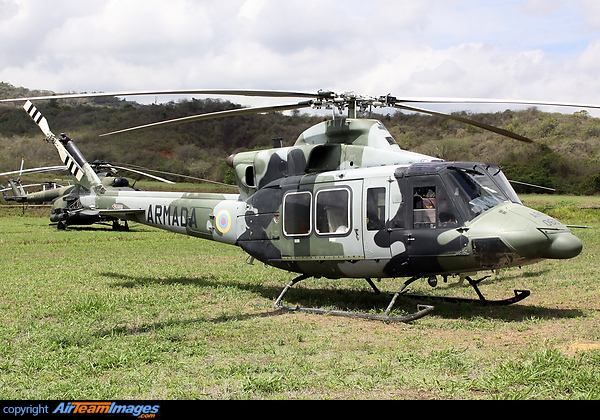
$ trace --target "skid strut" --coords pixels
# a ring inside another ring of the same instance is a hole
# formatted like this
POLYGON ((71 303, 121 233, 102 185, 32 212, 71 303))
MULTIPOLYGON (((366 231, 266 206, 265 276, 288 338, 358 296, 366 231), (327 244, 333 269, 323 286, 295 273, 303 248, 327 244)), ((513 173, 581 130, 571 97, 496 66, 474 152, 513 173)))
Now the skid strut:
MULTIPOLYGON (((440 300, 455 303, 474 303, 484 305, 494 305, 498 306, 514 304, 524 299, 530 295, 530 290, 514 290, 515 296, 509 298, 498 300, 490 300, 485 298, 479 289, 478 284, 490 276, 486 276, 478 280, 474 280, 467 276, 466 279, 473 288, 478 296, 477 299, 466 298, 446 296, 434 296, 418 294, 404 293, 403 296, 415 299, 419 299, 440 300)), ((411 283, 420 278, 415 276, 411 278, 404 283, 406 288, 411 283)))
MULTIPOLYGON (((404 293, 406 284, 398 291, 394 293, 390 302, 383 315, 379 315, 359 313, 345 311, 329 310, 315 308, 293 307, 282 306, 281 301, 283 297, 288 291, 292 287, 299 282, 312 276, 301 275, 288 283, 274 303, 275 308, 283 310, 320 314, 368 319, 396 322, 410 322, 421 318, 429 314, 434 310, 434 306, 424 305, 417 305, 417 312, 403 316, 390 316, 389 314, 398 296, 404 293)), ((374 289, 376 294, 380 293, 370 279, 366 279, 374 289)))

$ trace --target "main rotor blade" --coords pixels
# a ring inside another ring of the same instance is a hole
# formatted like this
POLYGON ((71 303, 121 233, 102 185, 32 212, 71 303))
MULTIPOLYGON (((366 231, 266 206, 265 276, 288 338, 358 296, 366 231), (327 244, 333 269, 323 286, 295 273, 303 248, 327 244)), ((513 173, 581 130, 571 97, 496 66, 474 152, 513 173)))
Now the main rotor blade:
POLYGON ((532 143, 533 141, 530 139, 507 130, 496 127, 470 119, 455 115, 438 112, 420 108, 395 103, 394 107, 416 112, 424 113, 450 119, 481 128, 485 130, 489 131, 524 142, 532 143))
POLYGON ((175 184, 175 182, 168 180, 164 178, 153 175, 137 170, 120 166, 112 165, 111 164, 112 167, 125 170, 143 175, 149 177, 153 178, 166 183, 171 184, 175 184))
MULTIPOLYGON (((24 189, 29 187, 33 187, 40 186, 48 185, 48 184, 44 182, 42 183, 37 183, 33 184, 21 185, 20 187, 24 189)), ((7 191, 12 189, 10 188, 3 188, 5 189, 1 189, 0 191, 7 191)), ((57 188, 60 188, 62 186, 57 186, 57 188)), ((58 183, 57 185, 59 185, 58 183)))
MULTIPOLYGON (((193 94, 204 95, 245 96, 254 97, 292 97, 326 99, 332 99, 337 96, 334 92, 322 90, 317 91, 316 93, 291 91, 267 90, 227 89, 180 89, 176 90, 134 91, 112 92, 77 93, 69 94, 54 94, 41 96, 0 99, 0 103, 33 100, 67 99, 113 97, 134 96, 179 95, 189 95, 193 94)), ((457 103, 488 104, 509 104, 532 105, 566 107, 589 108, 600 109, 600 105, 594 104, 584 104, 568 102, 504 99, 466 98, 432 97, 405 97, 395 99, 399 103, 444 103, 448 104, 457 103)))
MULTIPOLYGON (((237 185, 228 184, 220 182, 207 179, 180 174, 169 172, 151 169, 144 167, 136 165, 130 165, 149 171, 159 173, 167 175, 170 175, 178 177, 191 179, 204 182, 209 183, 225 186, 233 188, 238 188, 237 185)), ((131 168, 122 166, 114 166, 114 167, 130 171, 132 170, 131 168)), ((152 175, 147 174, 151 177, 152 175)))
POLYGON ((556 189, 542 186, 537 185, 523 182, 511 180, 509 180, 510 183, 514 183, 516 184, 523 185, 535 188, 543 189, 551 191, 556 192, 556 189))
POLYGON ((17 174, 24 174, 28 173, 31 174, 47 172, 56 171, 67 170, 67 166, 52 166, 50 167, 46 167, 27 169, 9 172, 0 173, 0 176, 10 175, 17 174))
POLYGON ((331 98, 334 93, 327 91, 319 91, 316 93, 285 91, 224 89, 183 89, 179 90, 136 91, 122 92, 105 92, 85 93, 63 94, 57 94, 33 97, 27 97, 3 99, 0 102, 18 102, 26 100, 72 99, 83 98, 117 97, 126 96, 145 96, 168 95, 184 95, 188 94, 207 95, 222 95, 239 96, 262 97, 289 97, 312 98, 331 98))
POLYGON ((402 103, 427 103, 446 104, 461 103, 465 104, 469 103, 474 104, 504 104, 527 105, 533 105, 563 107, 589 108, 600 109, 600 105, 596 104, 586 104, 567 102, 541 101, 533 100, 501 99, 468 98, 427 97, 407 97, 405 98, 396 98, 396 101, 402 103))
POLYGON ((102 134, 99 136, 105 136, 132 131, 149 128, 172 125, 208 119, 240 115, 261 113, 277 111, 282 111, 298 109, 309 107, 312 105, 313 101, 306 101, 295 104, 245 108, 202 114, 174 119, 135 127, 129 128, 108 133, 102 134))

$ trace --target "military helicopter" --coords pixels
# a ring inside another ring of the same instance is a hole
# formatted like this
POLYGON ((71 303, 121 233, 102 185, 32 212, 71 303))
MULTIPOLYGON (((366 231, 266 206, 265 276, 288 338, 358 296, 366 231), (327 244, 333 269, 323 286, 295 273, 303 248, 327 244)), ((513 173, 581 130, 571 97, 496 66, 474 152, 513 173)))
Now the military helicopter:
POLYGON ((474 280, 475 273, 536 263, 545 259, 570 259, 582 251, 582 243, 565 225, 549 216, 524 206, 498 166, 479 162, 451 162, 401 149, 379 120, 357 118, 357 112, 377 107, 388 107, 450 118, 521 141, 533 141, 521 135, 456 115, 423 109, 411 105, 418 102, 503 103, 587 107, 575 104, 506 100, 397 98, 390 95, 375 97, 325 91, 313 93, 270 91, 222 90, 193 90, 59 95, 5 100, 0 102, 26 100, 24 108, 58 149, 62 159, 83 185, 78 201, 84 209, 200 238, 240 246, 251 258, 299 275, 286 285, 273 304, 278 309, 401 322, 413 321, 433 312, 434 306, 418 304, 416 313, 391 317, 390 312, 398 297, 433 298, 429 296, 411 294, 409 286, 418 279, 426 279, 431 286, 436 286, 438 278, 458 277, 460 281, 467 280, 478 298, 435 297, 454 302, 475 302, 490 305, 510 305, 529 296, 529 290, 514 290, 514 296, 499 300, 485 299, 478 286, 489 275, 474 280), (347 117, 328 119, 302 132, 293 146, 237 153, 227 158, 227 165, 234 168, 239 194, 153 192, 107 189, 80 154, 73 156, 51 132, 45 119, 30 101, 79 97, 153 95, 169 93, 304 98, 300 103, 237 109, 192 116, 106 133, 112 135, 128 131, 219 117, 308 108, 326 108, 348 112, 347 117), (381 293, 372 280, 379 278, 407 278, 398 291, 389 293, 392 297, 383 315, 368 314, 303 307, 289 307, 282 304, 283 297, 295 284, 310 277, 343 278, 364 278, 377 294, 381 293))
POLYGON ((68 169, 64 166, 53 166, 24 169, 24 158, 21 161, 21 167, 19 170, 0 173, 0 176, 9 176, 18 174, 18 178, 8 178, 7 187, 0 184, 1 190, 6 201, 13 201, 23 203, 41 204, 50 202, 64 193, 70 186, 63 186, 52 181, 48 181, 39 183, 23 185, 21 178, 24 175, 30 175, 58 171, 65 171, 68 169), (26 193, 24 189, 32 187, 43 187, 42 192, 26 193), (8 195, 8 191, 12 191, 12 195, 8 195))
MULTIPOLYGON (((34 174, 55 171, 62 171, 70 169, 66 166, 55 166, 27 169, 23 169, 23 162, 19 171, 5 172, 0 175, 8 175, 19 174, 19 179, 8 179, 9 188, 2 188, 3 196, 6 201, 14 201, 19 203, 38 204, 48 203, 52 204, 50 221, 55 224, 59 230, 65 230, 68 226, 79 225, 91 225, 97 223, 112 223, 112 230, 130 230, 126 219, 122 225, 119 218, 111 216, 110 211, 99 211, 83 208, 79 200, 80 191, 85 188, 86 183, 82 181, 84 172, 77 169, 75 157, 82 156, 80 151, 71 139, 63 133, 60 140, 71 157, 65 162, 72 166, 71 172, 74 184, 63 186, 50 182, 38 184, 21 185, 20 177, 24 174, 34 174), (24 188, 39 186, 49 187, 39 192, 25 193, 24 188), (12 195, 8 195, 6 191, 12 191, 12 195)), ((140 191, 131 185, 128 179, 117 175, 117 169, 122 169, 174 185, 173 181, 135 169, 99 161, 93 161, 90 166, 106 189, 140 191)))
POLYGON ((55 199, 64 195, 74 186, 70 185, 66 187, 51 181, 48 181, 40 183, 23 185, 19 180, 8 179, 8 188, 0 185, 5 201, 13 201, 25 204, 25 203, 34 204, 43 204, 52 203, 55 199), (26 193, 24 189, 32 187, 42 187, 42 190, 34 193, 26 193), (7 194, 8 191, 12 191, 12 195, 7 194))

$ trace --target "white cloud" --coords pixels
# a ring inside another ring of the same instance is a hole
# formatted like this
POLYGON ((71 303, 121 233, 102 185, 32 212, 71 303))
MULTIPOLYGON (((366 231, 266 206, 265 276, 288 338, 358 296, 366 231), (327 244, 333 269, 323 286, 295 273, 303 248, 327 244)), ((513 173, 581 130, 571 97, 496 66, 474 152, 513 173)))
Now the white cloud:
POLYGON ((228 0, 224 2, 205 0, 108 0, 103 2, 74 0, 0 0, 0 80, 20 86, 58 91, 104 91, 191 88, 232 88, 294 90, 330 89, 376 95, 391 93, 397 96, 465 96, 594 102, 598 85, 596 77, 600 59, 600 5, 595 0, 574 0, 567 4, 557 0, 455 0, 374 0, 367 2, 356 0, 228 0))
POLYGON ((255 21, 263 9, 265 5, 266 1, 264 0, 246 0, 242 5, 237 16, 240 19, 247 19, 253 21, 255 21))

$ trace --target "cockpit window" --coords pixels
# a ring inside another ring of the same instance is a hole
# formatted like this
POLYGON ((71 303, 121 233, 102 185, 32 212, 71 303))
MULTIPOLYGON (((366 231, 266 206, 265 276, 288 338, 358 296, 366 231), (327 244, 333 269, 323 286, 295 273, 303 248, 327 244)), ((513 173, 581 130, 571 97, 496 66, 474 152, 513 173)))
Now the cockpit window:
POLYGON ((511 201, 518 204, 522 204, 518 196, 514 190, 512 186, 500 168, 494 165, 488 165, 485 169, 492 178, 499 186, 504 192, 511 201))
POLYGON ((448 179, 451 187, 450 191, 465 214, 467 220, 470 220, 487 210, 494 207, 499 204, 510 200, 497 184, 493 182, 490 175, 479 168, 469 169, 452 167, 448 179))

